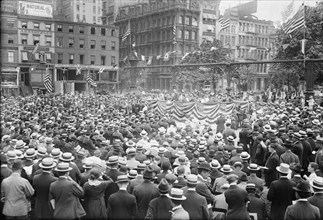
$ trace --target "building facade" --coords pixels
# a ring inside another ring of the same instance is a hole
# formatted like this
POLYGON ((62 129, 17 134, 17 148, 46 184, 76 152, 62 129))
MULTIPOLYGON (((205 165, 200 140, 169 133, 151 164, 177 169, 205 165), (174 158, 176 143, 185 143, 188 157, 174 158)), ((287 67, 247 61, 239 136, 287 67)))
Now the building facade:
MULTIPOLYGON (((135 49, 139 57, 145 61, 149 65, 169 65, 178 63, 185 53, 193 50, 199 46, 199 36, 200 10, 198 1, 183 1, 179 0, 157 1, 151 0, 147 3, 141 3, 129 6, 120 7, 116 19, 115 25, 119 27, 120 33, 120 39, 119 56, 120 60, 124 60, 129 54, 131 49, 131 45, 135 45, 135 49), (130 25, 130 35, 122 42, 121 38, 128 29, 130 25)), ((155 89, 168 90, 173 88, 172 79, 172 73, 169 68, 161 67, 147 69, 146 76, 146 80, 141 86, 147 89, 155 89)))

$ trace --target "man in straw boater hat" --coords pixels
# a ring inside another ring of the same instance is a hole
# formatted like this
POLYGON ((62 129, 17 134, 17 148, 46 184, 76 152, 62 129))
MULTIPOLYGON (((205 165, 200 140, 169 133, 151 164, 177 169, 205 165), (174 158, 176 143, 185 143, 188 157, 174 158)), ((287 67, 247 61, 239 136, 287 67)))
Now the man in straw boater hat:
POLYGON ((315 178, 311 184, 311 186, 314 192, 314 195, 307 199, 313 205, 319 208, 320 210, 320 215, 322 219, 323 213, 323 177, 315 177, 315 178))
POLYGON ((172 188, 169 194, 166 195, 173 201, 174 206, 171 211, 172 214, 171 219, 190 219, 189 214, 182 206, 181 203, 187 198, 183 195, 183 191, 182 189, 172 188))
POLYGON ((208 219, 209 215, 208 211, 207 202, 205 198, 197 193, 196 191, 196 187, 198 182, 198 180, 197 176, 193 174, 189 174, 187 177, 187 182, 186 180, 187 186, 187 191, 183 194, 186 196, 186 200, 183 201, 182 204, 183 207, 189 214, 190 219, 208 219))
POLYGON ((49 207, 48 203, 49 199, 49 193, 50 185, 51 183, 56 181, 58 179, 52 175, 52 171, 55 166, 57 165, 53 158, 49 157, 43 159, 39 165, 42 171, 40 174, 34 176, 33 179, 33 186, 35 190, 35 208, 34 212, 37 219, 49 219, 53 218, 53 212, 49 207))
POLYGON ((171 215, 170 210, 172 209, 173 205, 171 201, 166 195, 170 191, 171 187, 168 182, 164 177, 160 182, 158 186, 158 189, 160 193, 160 196, 155 198, 150 201, 149 205, 145 219, 170 219, 171 215))
POLYGON ((227 180, 228 175, 234 170, 229 166, 231 165, 225 164, 221 169, 220 167, 220 171, 224 174, 223 175, 215 179, 213 186, 213 190, 212 191, 216 193, 214 194, 220 194, 221 192, 221 186, 226 183, 228 183, 227 180))
POLYGON ((288 206, 292 204, 292 200, 294 197, 294 192, 293 188, 295 185, 292 181, 287 178, 288 173, 289 174, 290 170, 289 165, 284 163, 281 163, 280 165, 276 167, 276 169, 280 174, 280 179, 273 181, 270 186, 267 196, 267 199, 273 203, 271 203, 270 216, 269 214, 270 219, 284 219, 284 217, 285 211, 288 206))
POLYGON ((153 175, 153 169, 149 166, 148 165, 143 174, 144 181, 133 189, 133 194, 138 202, 138 213, 137 218, 142 219, 144 219, 146 215, 150 201, 155 198, 159 196, 160 194, 156 185, 152 183, 153 175))
POLYGON ((130 194, 127 190, 127 187, 129 183, 129 179, 128 179, 127 175, 119 175, 117 178, 116 182, 118 185, 119 189, 120 190, 110 196, 108 202, 107 207, 108 205, 108 219, 134 219, 136 218, 138 209, 137 208, 137 204, 135 196, 130 194))
POLYGON ((53 217, 59 219, 75 219, 80 218, 86 215, 86 214, 81 204, 79 199, 83 197, 84 193, 83 189, 69 176, 69 173, 72 169, 69 163, 64 162, 60 162, 54 170, 58 173, 59 179, 52 183, 51 182, 49 193, 49 200, 51 205, 54 212, 53 217))
POLYGON ((319 208, 311 204, 307 199, 307 198, 311 196, 311 191, 309 183, 305 181, 298 183, 296 187, 292 187, 296 192, 296 196, 298 200, 297 200, 295 204, 288 206, 286 210, 284 219, 288 220, 289 219, 295 219, 314 220, 318 220, 322 219, 320 216, 320 212, 319 208))

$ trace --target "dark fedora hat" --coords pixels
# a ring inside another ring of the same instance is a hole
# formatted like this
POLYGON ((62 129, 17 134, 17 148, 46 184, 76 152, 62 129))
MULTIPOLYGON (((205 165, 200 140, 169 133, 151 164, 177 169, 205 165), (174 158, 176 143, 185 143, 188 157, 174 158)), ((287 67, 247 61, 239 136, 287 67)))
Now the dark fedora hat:
POLYGON ((127 175, 120 175, 116 177, 118 178, 117 179, 116 183, 127 182, 129 182, 129 179, 127 175))
POLYGON ((153 177, 153 170, 151 166, 147 166, 145 170, 144 169, 143 178, 148 179, 152 179, 153 177))
POLYGON ((167 193, 171 188, 168 182, 165 178, 162 178, 158 186, 158 190, 162 193, 167 193))
POLYGON ((297 173, 301 173, 303 170, 301 165, 296 163, 291 163, 290 166, 290 170, 291 170, 297 173))
POLYGON ((310 183, 309 185, 309 183, 305 181, 300 181, 302 182, 298 183, 296 187, 293 187, 294 190, 299 192, 310 193, 311 193, 310 183))
POLYGON ((199 164, 201 165, 198 166, 198 169, 207 170, 205 171, 210 171, 211 170, 210 166, 207 162, 203 162, 199 164))
POLYGON ((284 143, 284 146, 288 148, 291 148, 293 146, 293 142, 289 139, 286 139, 284 143))

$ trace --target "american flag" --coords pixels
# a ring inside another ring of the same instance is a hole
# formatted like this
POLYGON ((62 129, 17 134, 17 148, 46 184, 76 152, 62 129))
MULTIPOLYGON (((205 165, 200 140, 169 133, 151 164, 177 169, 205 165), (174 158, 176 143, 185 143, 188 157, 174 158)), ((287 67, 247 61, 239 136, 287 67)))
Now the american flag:
POLYGON ((130 34, 130 21, 129 19, 126 32, 123 34, 122 38, 122 42, 124 42, 130 34))
POLYGON ((50 93, 54 92, 53 91, 52 81, 49 73, 49 68, 46 68, 46 74, 44 78, 44 85, 48 92, 50 93))
POLYGON ((289 21, 283 26, 283 30, 286 34, 290 34, 296 30, 302 27, 305 27, 305 20, 304 7, 302 7, 289 21))
POLYGON ((90 74, 90 72, 88 71, 86 79, 89 84, 94 87, 97 87, 97 85, 91 77, 90 74))
POLYGON ((230 26, 230 19, 225 19, 222 17, 218 20, 220 25, 220 30, 224 29, 230 26))

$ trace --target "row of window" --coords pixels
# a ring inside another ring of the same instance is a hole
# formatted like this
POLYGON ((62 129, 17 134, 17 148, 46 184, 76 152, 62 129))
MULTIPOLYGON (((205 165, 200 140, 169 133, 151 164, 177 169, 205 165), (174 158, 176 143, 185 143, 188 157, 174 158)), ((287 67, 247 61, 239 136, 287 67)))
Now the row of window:
MULTIPOLYGON (((32 35, 31 39, 30 37, 28 43, 28 35, 26 34, 22 34, 21 37, 21 44, 26 45, 35 45, 39 44, 41 46, 52 46, 52 37, 50 36, 45 36, 44 39, 45 37, 44 41, 40 41, 40 35, 32 35)), ((9 41, 13 43, 11 40, 11 38, 8 38, 8 44, 9 42, 9 41)))
MULTIPOLYGON (((87 22, 86 16, 84 13, 82 16, 82 20, 80 14, 76 14, 76 20, 80 22, 82 21, 83 22, 87 22)), ((93 16, 92 21, 93 24, 97 24, 96 23, 100 24, 101 22, 101 17, 99 17, 93 16)))
POLYGON ((241 49, 239 50, 238 51, 238 58, 253 59, 258 60, 262 60, 267 58, 267 52, 263 50, 257 50, 245 49, 241 49))
POLYGON ((39 27, 41 27, 40 23, 34 22, 33 23, 31 27, 29 26, 28 28, 28 23, 26 21, 22 21, 21 24, 21 28, 26 29, 32 29, 32 28, 37 30, 41 30, 52 31, 52 25, 50 24, 46 24, 41 28, 39 27))
MULTIPOLYGON (((96 7, 97 6, 93 5, 93 11, 92 9, 93 14, 97 14, 95 13, 100 14, 101 14, 101 7, 100 6, 96 7)), ((76 11, 79 12, 80 10, 80 6, 78 3, 76 6, 76 11)), ((87 5, 83 4, 83 11, 85 14, 85 6, 87 5)))
MULTIPOLYGON (((68 57, 68 63, 71 64, 86 64, 85 61, 85 55, 83 54, 79 54, 78 57, 78 62, 76 62, 74 54, 69 54, 68 57)), ((90 55, 90 60, 89 64, 92 65, 107 65, 106 59, 107 57, 102 55, 100 56, 99 63, 96 60, 96 55, 90 55)), ((57 62, 58 64, 62 64, 63 62, 63 55, 62 53, 58 53, 57 56, 57 62)), ((116 64, 116 58, 115 56, 111 56, 110 58, 111 62, 110 65, 112 66, 116 64)))
POLYGON ((264 34, 269 34, 269 30, 268 26, 255 24, 251 23, 241 22, 239 22, 239 31, 247 31, 264 34))
MULTIPOLYGON (((95 40, 90 40, 90 45, 88 48, 86 45, 85 39, 78 39, 78 49, 97 49, 106 50, 107 48, 107 44, 106 40, 101 40, 99 45, 97 45, 97 41, 95 40)), ((76 49, 77 48, 75 39, 73 38, 68 38, 68 47, 76 49)), ((64 47, 64 42, 63 37, 57 37, 56 47, 64 47)), ((116 50, 116 43, 115 41, 111 41, 111 45, 110 50, 116 50)))
POLYGON ((268 47, 268 38, 257 37, 249 36, 243 36, 239 35, 239 44, 246 45, 254 45, 262 47, 268 47))

